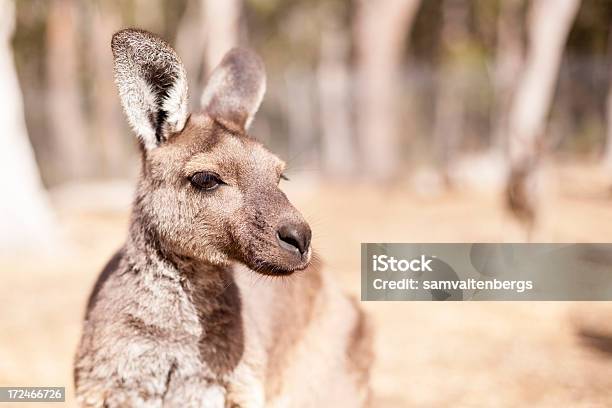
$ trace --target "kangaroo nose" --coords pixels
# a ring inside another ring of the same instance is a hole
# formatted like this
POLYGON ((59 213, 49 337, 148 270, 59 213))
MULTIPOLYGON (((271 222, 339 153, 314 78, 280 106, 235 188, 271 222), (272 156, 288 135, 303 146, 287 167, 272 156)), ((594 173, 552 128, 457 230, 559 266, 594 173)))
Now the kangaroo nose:
POLYGON ((289 251, 293 252, 298 251, 300 255, 304 255, 308 250, 311 239, 311 231, 308 225, 304 223, 286 223, 277 228, 277 235, 280 246, 289 251))

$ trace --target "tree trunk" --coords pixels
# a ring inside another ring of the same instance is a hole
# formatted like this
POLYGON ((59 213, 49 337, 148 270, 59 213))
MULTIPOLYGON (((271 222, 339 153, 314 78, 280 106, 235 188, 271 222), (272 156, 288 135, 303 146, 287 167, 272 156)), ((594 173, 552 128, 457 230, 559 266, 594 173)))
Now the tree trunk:
POLYGON ((461 51, 469 40, 467 30, 469 5, 463 0, 446 0, 442 3, 443 13, 441 41, 445 56, 438 72, 438 84, 433 132, 433 136, 439 169, 446 187, 453 187, 450 173, 451 163, 457 158, 464 132, 465 112, 464 104, 466 80, 468 70, 464 69, 466 64, 462 59, 461 51))
POLYGON ((284 99, 286 110, 288 129, 288 162, 292 170, 316 167, 318 167, 318 161, 314 125, 314 114, 313 110, 314 100, 314 85, 313 77, 310 72, 295 66, 287 68, 284 76, 286 95, 284 99))
POLYGON ((396 172, 400 154, 398 139, 396 91, 400 82, 399 67, 406 37, 410 31, 420 0, 359 0, 355 22, 355 39, 357 50, 357 68, 358 88, 356 117, 363 163, 361 167, 364 175, 371 179, 384 181, 392 178, 396 172))
POLYGON ((109 44, 113 33, 121 28, 121 19, 115 5, 111 2, 92 2, 88 4, 91 10, 90 44, 87 50, 91 64, 89 68, 93 79, 92 83, 93 89, 92 134, 100 152, 103 165, 96 173, 97 176, 108 176, 117 177, 126 175, 127 154, 129 143, 123 127, 123 121, 114 85, 112 56, 109 44))
POLYGON ((82 96, 79 81, 79 69, 77 49, 77 33, 76 20, 77 6, 74 0, 54 0, 49 2, 49 11, 47 23, 47 58, 46 63, 48 94, 47 104, 48 110, 49 130, 53 139, 54 156, 59 167, 55 169, 55 181, 64 181, 86 176, 90 170, 91 160, 91 149, 88 139, 88 134, 82 107, 82 96))
POLYGON ((528 25, 529 49, 523 75, 513 99, 509 116, 508 130, 509 142, 510 175, 506 193, 508 206, 515 216, 531 230, 536 220, 537 212, 537 192, 539 188, 536 183, 535 172, 541 151, 542 143, 541 139, 552 100, 564 46, 573 21, 577 13, 580 0, 534 0, 531 4, 528 25))
MULTIPOLYGON (((176 48, 186 68, 192 95, 197 96, 201 95, 209 75, 229 49, 239 44, 239 22, 242 4, 241 0, 187 0, 186 7, 177 30, 176 41, 176 48), (198 46, 204 43, 204 47, 198 46)), ((191 103, 192 109, 199 109, 199 98, 192 98, 191 103)))
POLYGON ((337 179, 346 179, 354 174, 355 166, 355 144, 352 138, 352 132, 350 112, 350 84, 351 80, 348 62, 350 52, 348 41, 341 29, 331 22, 322 35, 321 53, 317 75, 322 137, 322 153, 323 169, 328 176, 337 179))
POLYGON ((497 40, 494 72, 495 88, 495 113, 492 146, 497 149, 502 150, 506 148, 508 125, 508 114, 514 90, 523 65, 524 51, 522 36, 522 8, 523 0, 505 0, 500 3, 500 9, 497 24, 497 40))
POLYGON ((134 0, 134 18, 137 26, 147 30, 161 35, 165 35, 166 28, 164 16, 164 4, 165 0, 134 0))
POLYGON ((10 42, 15 24, 14 11, 14 4, 12 0, 0 0, 0 94, 5 102, 0 110, 0 119, 3 134, 0 138, 0 158, 6 175, 0 183, 3 194, 0 203, 0 223, 2 230, 0 237, 0 250, 10 250, 29 247, 43 250, 53 243, 55 228, 53 216, 43 188, 33 152, 28 138, 23 109, 23 101, 13 62, 13 57, 10 42))
POLYGON ((610 78, 606 106, 606 127, 607 125, 606 143, 603 158, 603 164, 606 171, 612 173, 612 24, 609 29, 608 42, 608 58, 610 70, 609 77, 610 78))
MULTIPOLYGON (((191 95, 198 96, 202 93, 206 74, 205 69, 205 48, 201 45, 206 43, 206 23, 204 13, 204 3, 200 0, 188 0, 177 30, 176 39, 175 43, 177 52, 181 57, 188 77, 191 95)), ((194 110, 199 108, 199 99, 196 97, 190 99, 191 108, 194 110)))
POLYGON ((202 8, 205 18, 205 28, 206 48, 205 53, 206 71, 209 75, 223 57, 227 51, 238 44, 239 34, 239 22, 242 4, 240 0, 202 0, 202 8))
POLYGON ((603 161, 604 162, 604 166, 607 171, 612 172, 612 81, 610 81, 607 98, 607 104, 606 117, 607 125, 606 143, 603 161))

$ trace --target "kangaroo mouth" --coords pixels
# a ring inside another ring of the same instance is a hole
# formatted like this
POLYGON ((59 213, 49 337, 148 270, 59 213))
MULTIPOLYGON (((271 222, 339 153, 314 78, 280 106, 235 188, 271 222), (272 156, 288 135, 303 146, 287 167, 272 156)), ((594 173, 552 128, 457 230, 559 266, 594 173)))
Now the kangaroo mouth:
POLYGON ((313 251, 310 241, 310 230, 289 224, 287 228, 271 231, 267 230, 262 234, 252 231, 249 238, 245 240, 243 235, 237 234, 236 244, 232 258, 242 263, 256 273, 268 276, 287 276, 307 268, 311 263, 313 251))
POLYGON ((310 251, 307 253, 302 261, 294 265, 283 264, 260 259, 255 261, 250 267, 250 268, 257 273, 268 276, 288 276, 298 271, 304 270, 310 265, 311 257, 310 251))

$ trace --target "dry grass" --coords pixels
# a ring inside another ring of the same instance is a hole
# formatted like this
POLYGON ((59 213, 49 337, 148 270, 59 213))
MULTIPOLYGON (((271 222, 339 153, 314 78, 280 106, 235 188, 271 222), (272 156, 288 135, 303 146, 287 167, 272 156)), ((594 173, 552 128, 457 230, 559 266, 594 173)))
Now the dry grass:
MULTIPOLYGON (((504 407, 525 406, 612 406, 612 360, 582 346, 577 340, 574 323, 589 315, 591 320, 607 311, 600 305, 567 303, 380 303, 365 304, 377 327, 376 351, 378 356, 373 378, 377 407, 432 406, 504 407)), ((36 255, 3 257, 0 262, 3 275, 0 297, 3 307, 0 323, 0 385, 64 385, 68 387, 68 405, 73 406, 71 368, 73 354, 78 340, 84 303, 99 270, 125 237, 127 213, 80 212, 71 210, 61 213, 62 224, 74 244, 73 248, 50 259, 37 259, 36 255)), ((327 266, 327 273, 334 274, 351 293, 359 294, 359 242, 499 242, 515 240, 498 195, 455 192, 425 199, 400 189, 383 191, 364 186, 326 186, 289 193, 314 226, 316 246, 327 266)), ((604 182, 593 169, 564 167, 555 171, 556 179, 564 181, 556 192, 547 196, 540 234, 545 241, 610 241, 612 234, 612 203, 604 182)))

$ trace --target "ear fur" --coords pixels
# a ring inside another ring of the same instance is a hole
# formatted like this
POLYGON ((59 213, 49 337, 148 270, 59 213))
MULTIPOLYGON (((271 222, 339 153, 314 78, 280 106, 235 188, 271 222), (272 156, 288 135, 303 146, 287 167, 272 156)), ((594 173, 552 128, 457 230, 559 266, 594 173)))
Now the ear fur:
POLYGON ((186 74, 182 63, 174 50, 163 40, 148 32, 135 29, 125 29, 113 34, 111 45, 114 58, 115 81, 118 89, 122 105, 131 126, 146 149, 151 149, 163 143, 172 133, 181 131, 184 127, 188 114, 188 90, 186 74))
POLYGON ((266 77, 263 63, 257 54, 249 49, 235 48, 228 52, 213 72, 205 88, 201 98, 202 109, 213 118, 228 121, 246 130, 250 124, 261 103, 266 87, 266 77))

